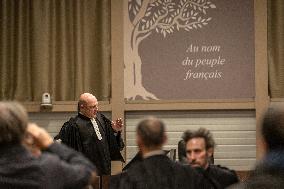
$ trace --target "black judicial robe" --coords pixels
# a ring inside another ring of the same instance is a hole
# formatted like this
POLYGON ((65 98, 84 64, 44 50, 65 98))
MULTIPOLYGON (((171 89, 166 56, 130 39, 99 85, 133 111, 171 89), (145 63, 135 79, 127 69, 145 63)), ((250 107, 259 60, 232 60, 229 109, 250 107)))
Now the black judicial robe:
POLYGON ((96 134, 90 118, 87 117, 79 113, 75 118, 70 118, 70 120, 64 123, 59 133, 59 137, 63 143, 72 148, 82 153, 95 165, 97 169, 98 175, 111 175, 111 160, 117 160, 124 161, 124 160, 120 152, 123 149, 124 145, 120 132, 115 136, 114 131, 111 126, 111 121, 98 111, 96 118, 96 121, 103 139, 99 140, 96 134))
MULTIPOLYGON (((127 163, 129 164, 127 164, 123 167, 122 171, 125 171, 131 167, 136 163, 141 162, 143 159, 143 157, 140 151, 138 151, 134 157, 127 163)), ((167 155, 170 151, 168 150, 164 150, 165 155, 167 155)))
POLYGON ((142 161, 143 159, 143 157, 140 151, 138 151, 134 157, 123 167, 122 171, 125 171, 131 167, 135 164, 142 161))
POLYGON ((196 189, 200 189, 204 188, 202 182, 203 184, 203 178, 199 176, 195 170, 189 166, 185 166, 172 161, 165 155, 154 155, 142 160, 143 161, 138 161, 130 167, 125 171, 120 174, 112 176, 110 180, 110 189, 196 189))

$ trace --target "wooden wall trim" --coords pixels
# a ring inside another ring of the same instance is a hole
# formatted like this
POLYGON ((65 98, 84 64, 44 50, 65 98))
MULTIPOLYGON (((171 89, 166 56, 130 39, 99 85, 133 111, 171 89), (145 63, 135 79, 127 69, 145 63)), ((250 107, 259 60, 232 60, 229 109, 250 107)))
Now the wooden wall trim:
MULTIPOLYGON (((116 108, 118 108, 120 112, 120 115, 113 115, 116 117, 123 117, 123 111, 137 111, 142 110, 140 111, 149 110, 193 110, 226 109, 233 109, 231 110, 237 109, 246 110, 255 109, 255 103, 253 99, 241 100, 204 100, 200 101, 196 100, 188 101, 167 101, 163 100, 157 101, 136 101, 124 103, 123 100, 117 101, 115 106, 114 98, 112 98, 112 102, 106 101, 99 101, 99 106, 101 111, 112 111, 116 108)), ((77 112, 77 101, 57 101, 52 103, 52 108, 42 109, 40 102, 23 102, 23 104, 28 111, 29 112, 77 112)))
POLYGON ((215 110, 226 109, 243 109, 247 110, 251 109, 255 109, 255 105, 254 101, 246 102, 236 102, 233 101, 229 102, 182 102, 162 103, 158 103, 154 104, 148 103, 136 103, 126 104, 125 107, 126 112, 127 111, 152 110, 212 110, 217 109, 215 110))
POLYGON ((264 112, 265 112, 269 104, 268 87, 268 74, 267 51, 267 0, 254 0, 255 8, 255 64, 255 98, 256 120, 256 147, 257 159, 261 158, 264 152, 262 147, 262 143, 260 133, 261 120, 264 112))
POLYGON ((120 117, 124 117, 124 69, 123 42, 123 1, 112 0, 111 3, 111 74, 111 90, 112 88, 111 95, 111 102, 112 112, 113 118, 120 117))
MULTIPOLYGON (((111 0, 111 103, 112 119, 114 120, 121 117, 124 121, 124 65, 123 46, 124 48, 123 41, 123 1, 117 0, 111 0)), ((121 171, 122 167, 122 163, 118 163, 113 166, 112 171, 113 173, 121 171)), ((123 154, 126 158, 126 153, 125 148, 123 154)), ((125 128, 123 132, 124 140, 125 138, 125 128)))
POLYGON ((284 102, 284 98, 272 98, 269 100, 273 103, 283 103, 284 102))
MULTIPOLYGON (((30 112, 76 112, 77 110, 77 101, 56 101, 52 102, 52 107, 41 107, 41 102, 24 102, 22 103, 29 113, 30 112)), ((111 111, 111 106, 109 101, 99 101, 99 107, 101 111, 111 111)))

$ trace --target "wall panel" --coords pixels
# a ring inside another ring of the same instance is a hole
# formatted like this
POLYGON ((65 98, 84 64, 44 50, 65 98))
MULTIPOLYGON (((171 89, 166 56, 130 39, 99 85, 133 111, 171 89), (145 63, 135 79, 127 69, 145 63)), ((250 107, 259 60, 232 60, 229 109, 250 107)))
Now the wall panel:
POLYGON ((238 170, 251 170, 255 164, 256 158, 256 138, 255 128, 256 123, 254 111, 243 111, 233 110, 231 111, 166 111, 134 112, 130 112, 126 113, 126 157, 128 162, 137 152, 137 148, 135 138, 135 129, 137 124, 146 116, 153 115, 162 119, 165 123, 167 127, 168 141, 164 149, 177 149, 177 145, 183 132, 188 129, 197 129, 200 127, 204 127, 212 131, 214 137, 217 144, 217 146, 214 154, 216 163, 238 170))

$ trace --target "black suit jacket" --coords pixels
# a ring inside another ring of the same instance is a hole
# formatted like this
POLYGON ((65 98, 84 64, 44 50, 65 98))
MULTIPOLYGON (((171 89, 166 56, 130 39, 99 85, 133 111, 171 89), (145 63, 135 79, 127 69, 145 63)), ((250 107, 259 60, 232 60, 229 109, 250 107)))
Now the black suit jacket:
POLYGON ((225 167, 219 166, 221 165, 216 165, 210 164, 208 168, 205 170, 202 168, 196 168, 201 175, 202 176, 204 177, 204 183, 207 187, 205 188, 210 189, 224 189, 238 182, 239 182, 238 176, 237 176, 236 172, 225 167))
POLYGON ((202 184, 203 178, 199 176, 195 170, 189 166, 185 166, 172 161, 165 155, 154 155, 136 163, 128 169, 120 174, 112 176, 110 180, 110 189, 195 189, 202 189, 204 188, 202 184))

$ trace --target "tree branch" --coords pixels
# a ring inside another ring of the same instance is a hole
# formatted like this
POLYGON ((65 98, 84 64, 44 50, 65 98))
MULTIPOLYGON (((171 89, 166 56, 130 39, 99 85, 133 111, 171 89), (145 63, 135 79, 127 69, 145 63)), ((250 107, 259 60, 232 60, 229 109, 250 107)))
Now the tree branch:
POLYGON ((148 4, 152 1, 154 0, 144 0, 140 9, 138 13, 135 17, 133 21, 133 25, 136 26, 139 21, 143 18, 147 9, 148 4))
MULTIPOLYGON (((197 6, 202 7, 207 3, 205 1, 203 4, 199 4, 192 1, 189 1, 185 3, 181 9, 178 15, 174 17, 172 22, 170 24, 162 23, 158 23, 158 26, 161 28, 166 30, 166 29, 170 28, 174 25, 177 24, 177 25, 182 27, 179 28, 185 28, 182 26, 185 26, 185 27, 189 25, 189 24, 184 25, 180 24, 181 23, 177 20, 179 19, 185 22, 190 20, 192 17, 192 16, 185 19, 186 18, 182 17, 182 14, 186 6, 186 5, 191 4, 193 4, 197 6)), ((192 22, 195 23, 200 23, 198 22, 192 22)))

